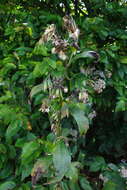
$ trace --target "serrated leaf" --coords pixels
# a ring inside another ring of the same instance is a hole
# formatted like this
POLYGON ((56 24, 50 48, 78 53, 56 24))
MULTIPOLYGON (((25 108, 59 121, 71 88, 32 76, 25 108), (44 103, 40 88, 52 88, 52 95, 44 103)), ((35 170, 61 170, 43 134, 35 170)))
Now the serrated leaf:
POLYGON ((89 128, 89 122, 86 116, 85 116, 83 111, 79 109, 75 109, 71 110, 71 113, 77 123, 79 130, 80 134, 82 135, 86 133, 89 128))
POLYGON ((12 189, 17 185, 12 181, 8 181, 0 185, 0 190, 8 190, 12 189))
POLYGON ((58 176, 64 176, 68 169, 69 169, 71 162, 71 157, 69 152, 64 142, 62 141, 58 141, 55 146, 55 148, 53 154, 53 160, 54 166, 57 172, 58 172, 58 176))

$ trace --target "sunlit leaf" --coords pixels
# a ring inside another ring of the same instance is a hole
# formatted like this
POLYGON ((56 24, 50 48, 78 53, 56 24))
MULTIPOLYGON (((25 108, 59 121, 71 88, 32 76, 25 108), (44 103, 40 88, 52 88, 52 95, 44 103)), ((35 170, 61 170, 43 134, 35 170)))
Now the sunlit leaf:
POLYGON ((12 181, 8 181, 6 182, 1 184, 0 186, 0 190, 8 190, 12 189, 17 185, 12 181))

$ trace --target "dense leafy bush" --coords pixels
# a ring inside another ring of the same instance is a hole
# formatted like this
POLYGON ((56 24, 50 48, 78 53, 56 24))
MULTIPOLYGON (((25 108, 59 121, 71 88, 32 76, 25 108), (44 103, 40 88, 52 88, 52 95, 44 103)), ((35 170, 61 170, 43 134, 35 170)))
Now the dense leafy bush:
POLYGON ((127 5, 125 1, 96 0, 76 1, 61 1, 39 0, 35 1, 3 0, 0 6, 0 88, 1 95, 0 98, 0 190, 7 190, 11 189, 20 190, 29 190, 31 189, 42 190, 126 190, 127 175, 126 152, 127 143, 126 141, 127 135, 127 114, 126 109, 127 103, 127 65, 127 46, 127 28, 126 24, 127 16, 127 5))

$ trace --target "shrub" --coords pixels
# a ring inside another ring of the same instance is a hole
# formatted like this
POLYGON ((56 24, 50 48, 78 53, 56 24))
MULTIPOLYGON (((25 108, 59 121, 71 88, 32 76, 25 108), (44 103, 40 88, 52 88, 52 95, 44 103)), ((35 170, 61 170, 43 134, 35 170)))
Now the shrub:
POLYGON ((125 1, 110 1, 96 0, 75 2, 71 1, 25 1, 9 1, 4 0, 1 4, 0 15, 0 20, 1 24, 0 29, 0 88, 1 92, 0 105, 0 190, 16 189, 21 190, 28 190, 32 188, 39 190, 67 190, 71 189, 76 190, 95 190, 99 189, 108 190, 125 190, 126 186, 126 135, 127 137, 126 128, 126 76, 127 72, 126 65, 127 61, 126 52, 126 45, 127 39, 126 24, 127 14, 125 1))

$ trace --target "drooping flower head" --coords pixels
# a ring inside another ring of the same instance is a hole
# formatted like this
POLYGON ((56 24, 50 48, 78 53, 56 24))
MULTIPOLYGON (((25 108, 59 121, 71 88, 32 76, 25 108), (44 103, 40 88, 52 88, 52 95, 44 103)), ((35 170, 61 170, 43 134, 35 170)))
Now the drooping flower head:
POLYGON ((75 21, 74 20, 71 16, 66 15, 66 16, 63 17, 64 27, 68 32, 69 33, 69 37, 73 39, 74 41, 78 41, 80 31, 76 25, 75 21))

